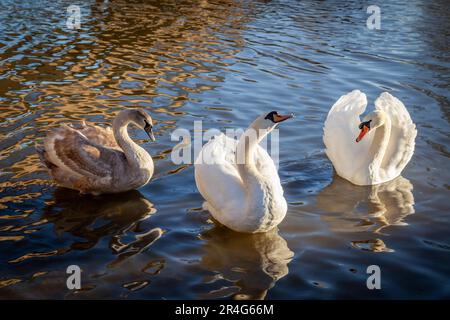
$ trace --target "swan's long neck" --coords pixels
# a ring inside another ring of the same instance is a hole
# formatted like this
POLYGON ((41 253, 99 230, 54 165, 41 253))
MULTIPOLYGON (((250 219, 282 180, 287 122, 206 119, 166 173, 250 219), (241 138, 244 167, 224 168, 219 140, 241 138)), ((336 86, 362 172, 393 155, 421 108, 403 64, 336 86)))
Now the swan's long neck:
POLYGON ((261 218, 260 214, 269 218, 268 223, 272 220, 270 216, 274 203, 274 190, 272 182, 261 174, 257 168, 254 161, 254 154, 259 143, 268 133, 267 130, 259 130, 249 127, 240 138, 237 146, 237 150, 236 154, 237 158, 237 166, 246 191, 247 205, 245 212, 248 216, 253 215, 256 219, 261 218))
POLYGON ((137 144, 129 137, 128 130, 128 125, 132 122, 126 113, 124 114, 120 114, 114 119, 113 124, 113 133, 118 145, 120 146, 124 153, 128 163, 131 167, 137 169, 146 168, 148 169, 150 165, 153 172, 153 162, 150 155, 141 147, 137 144))
POLYGON ((386 117, 384 124, 377 128, 375 132, 374 138, 371 146, 369 150, 369 154, 373 155, 372 160, 369 166, 370 173, 378 175, 389 141, 391 133, 391 122, 389 118, 390 117, 386 117))

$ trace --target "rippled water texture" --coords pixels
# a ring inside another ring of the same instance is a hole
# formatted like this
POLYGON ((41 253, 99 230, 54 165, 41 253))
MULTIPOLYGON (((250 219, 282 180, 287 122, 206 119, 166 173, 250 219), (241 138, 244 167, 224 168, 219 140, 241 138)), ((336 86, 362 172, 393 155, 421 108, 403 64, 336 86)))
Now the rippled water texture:
POLYGON ((381 5, 381 30, 369 30, 366 26, 368 4, 363 1, 244 1, 233 0, 163 1, 83 1, 80 31, 66 28, 66 9, 73 1, 0 1, 0 298, 143 298, 148 299, 201 298, 297 298, 450 298, 449 134, 450 16, 449 1, 400 1, 381 5), (208 213, 201 210, 202 198, 196 190, 192 165, 174 165, 169 154, 176 143, 169 138, 175 127, 193 131, 193 120, 203 120, 203 129, 245 128, 258 114, 276 109, 281 112, 295 112, 298 117, 280 127, 280 175, 289 205, 287 217, 277 230, 266 234, 242 235, 213 224, 208 213), (131 133, 155 158, 156 172, 153 181, 138 191, 112 196, 91 197, 56 188, 40 165, 33 146, 52 128, 64 121, 84 119, 96 123, 110 122, 119 111, 131 106, 146 109, 156 120, 156 143, 149 143, 144 132, 132 129, 131 133), (356 88, 367 93, 370 107, 381 91, 389 91, 404 102, 417 126, 416 152, 401 177, 384 185, 357 188, 336 176, 324 152, 321 128, 330 107, 339 96, 356 88), (66 268, 73 263, 82 267, 82 290, 66 290, 66 268), (382 273, 381 291, 366 289, 366 267, 373 264, 379 265, 382 273))

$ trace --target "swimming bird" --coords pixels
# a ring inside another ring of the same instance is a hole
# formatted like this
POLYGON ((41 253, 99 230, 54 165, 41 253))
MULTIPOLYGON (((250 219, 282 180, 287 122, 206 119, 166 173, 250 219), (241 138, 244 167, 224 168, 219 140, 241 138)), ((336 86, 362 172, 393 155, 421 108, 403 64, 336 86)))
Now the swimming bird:
POLYGON ((331 107, 325 122, 323 140, 326 147, 326 153, 333 165, 338 175, 357 185, 372 185, 389 181, 399 176, 410 160, 414 152, 417 130, 404 104, 398 99, 386 92, 382 93, 375 101, 375 110, 366 115, 361 122, 360 117, 365 111, 367 103, 366 95, 359 90, 355 90, 343 96, 331 107))
POLYGON ((233 139, 223 134, 218 135, 205 144, 199 154, 195 164, 195 179, 198 190, 206 201, 203 206, 219 222, 229 228, 238 232, 255 233, 269 231, 279 224, 285 216, 287 209, 287 203, 283 195, 283 191, 275 164, 265 149, 263 149, 258 143, 280 123, 292 117, 292 115, 279 115, 275 110, 257 118, 242 135, 239 140, 233 139))
POLYGON ((49 132, 44 139, 43 144, 36 148, 42 162, 58 185, 68 188, 78 190, 83 194, 91 194, 96 195, 108 193, 117 193, 139 188, 148 183, 154 173, 154 166, 152 158, 148 152, 138 145, 129 136, 127 128, 131 124, 146 131, 152 141, 155 141, 152 117, 141 109, 131 108, 121 111, 113 121, 112 129, 108 127, 104 128, 99 126, 82 123, 68 125, 64 124, 49 132))

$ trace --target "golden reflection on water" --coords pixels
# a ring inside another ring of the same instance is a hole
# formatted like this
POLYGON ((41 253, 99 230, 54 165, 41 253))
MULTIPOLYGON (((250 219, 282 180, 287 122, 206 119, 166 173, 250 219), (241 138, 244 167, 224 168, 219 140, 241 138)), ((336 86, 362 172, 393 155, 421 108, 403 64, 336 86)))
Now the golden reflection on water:
POLYGON ((221 226, 217 226, 202 233, 201 238, 207 242, 203 245, 204 254, 201 260, 201 265, 206 269, 215 272, 215 276, 211 276, 204 280, 208 284, 224 278, 233 283, 233 286, 223 287, 203 295, 202 298, 211 299, 225 297, 232 297, 239 300, 248 299, 264 299, 269 289, 273 287, 277 281, 287 275, 289 271, 288 266, 294 255, 283 238, 279 234, 277 228, 266 233, 256 234, 243 234, 235 232, 221 226))
POLYGON ((124 233, 135 230, 139 226, 139 222, 144 220, 156 212, 154 205, 137 191, 133 191, 116 195, 105 195, 96 197, 90 196, 80 196, 78 192, 66 189, 57 188, 52 199, 39 220, 21 227, 21 230, 43 224, 51 223, 56 234, 60 236, 66 232, 84 240, 74 241, 68 248, 60 248, 46 252, 30 252, 10 261, 11 264, 18 263, 34 258, 43 258, 67 253, 72 250, 86 250, 95 246, 102 237, 111 236, 110 247, 115 253, 120 253, 118 258, 120 261, 146 248, 160 236, 162 231, 157 229, 136 236, 136 240, 127 244, 121 243, 121 238, 124 233), (96 226, 99 221, 103 221, 100 225, 96 226))
POLYGON ((227 66, 242 42, 239 27, 246 21, 239 1, 221 0, 214 4, 207 1, 180 4, 176 2, 130 3, 121 0, 110 3, 94 3, 89 8, 90 16, 85 18, 90 27, 86 32, 73 33, 57 28, 37 45, 43 50, 37 50, 29 40, 30 35, 22 35, 20 55, 14 57, 14 51, 10 50, 3 54, 4 62, 0 71, 0 78, 10 70, 16 70, 10 86, 0 81, 0 96, 5 100, 0 106, 1 117, 0 122, 0 189, 11 187, 23 187, 30 184, 46 184, 47 180, 34 149, 34 144, 51 128, 62 122, 78 120, 90 120, 95 123, 110 122, 121 108, 136 106, 150 109, 158 124, 157 136, 161 136, 175 127, 176 119, 186 114, 177 110, 191 100, 190 95, 213 89, 222 79, 215 71, 227 66), (226 40, 234 45, 225 45, 226 40))
MULTIPOLYGON (((46 201, 46 205, 38 219, 21 226, 11 225, 2 228, 2 231, 25 234, 38 231, 39 226, 51 225, 56 236, 56 248, 46 251, 47 244, 38 250, 25 253, 6 262, 11 265, 21 264, 29 260, 33 263, 37 261, 67 254, 73 251, 85 251, 95 248, 102 239, 107 239, 109 248, 113 255, 107 263, 95 267, 104 270, 116 268, 125 261, 146 250, 161 237, 164 232, 161 228, 151 228, 147 230, 140 225, 158 211, 153 204, 138 191, 132 191, 115 195, 83 196, 72 190, 61 188, 56 188, 51 198, 46 201), (67 238, 67 233, 73 237, 66 246, 58 246, 59 239, 67 238)), ((35 297, 33 291, 38 292, 43 289, 47 294, 61 291, 61 279, 65 278, 56 267, 56 273, 50 268, 51 275, 41 284, 33 284, 34 289, 30 291, 30 297, 35 297)), ((163 267, 164 261, 150 261, 141 271, 148 275, 156 275, 163 267)), ((133 281, 122 286, 130 291, 134 291, 144 288, 149 281, 133 281)), ((27 279, 15 278, 0 279, 0 288, 4 288, 21 283, 27 279)), ((85 284, 82 291, 74 291, 68 297, 75 296, 80 293, 96 289, 96 284, 85 284)), ((49 270, 34 272, 28 282, 39 277, 47 276, 49 270)), ((21 241, 12 236, 1 241, 21 241)), ((95 279, 95 275, 90 276, 95 279)))
POLYGON ((322 210, 328 213, 322 216, 323 220, 329 223, 331 229, 336 232, 344 232, 369 231, 378 234, 385 228, 391 226, 399 226, 406 225, 405 218, 414 213, 414 197, 412 192, 413 186, 409 180, 401 176, 391 181, 381 184, 370 186, 357 186, 337 176, 335 176, 331 184, 324 188, 317 196, 317 206, 322 210))

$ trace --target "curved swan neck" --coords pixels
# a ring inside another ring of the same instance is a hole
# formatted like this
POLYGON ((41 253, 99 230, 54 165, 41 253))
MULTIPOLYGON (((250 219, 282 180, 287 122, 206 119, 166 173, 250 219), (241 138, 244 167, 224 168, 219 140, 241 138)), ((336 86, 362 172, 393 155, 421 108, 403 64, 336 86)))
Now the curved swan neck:
POLYGON ((148 164, 142 163, 146 160, 143 158, 149 157, 148 153, 137 144, 129 137, 128 130, 128 126, 131 122, 128 113, 122 112, 114 119, 113 124, 113 133, 118 145, 120 146, 123 151, 128 162, 132 166, 137 167, 148 166, 148 164))
POLYGON ((264 214, 268 211, 270 212, 274 199, 272 182, 259 172, 254 162, 254 153, 259 143, 269 132, 266 130, 259 130, 250 126, 243 134, 240 138, 237 147, 236 158, 238 170, 246 190, 247 202, 246 214, 251 213, 254 217, 257 212, 264 214))
POLYGON ((237 163, 248 168, 255 167, 254 160, 254 151, 258 145, 269 132, 266 130, 257 129, 252 126, 250 126, 242 135, 239 140, 237 147, 237 163))
POLYGON ((384 122, 381 126, 376 129, 373 141, 368 154, 373 154, 373 159, 370 165, 372 168, 378 170, 380 167, 388 145, 391 133, 391 122, 389 118, 390 117, 386 117, 384 122))

